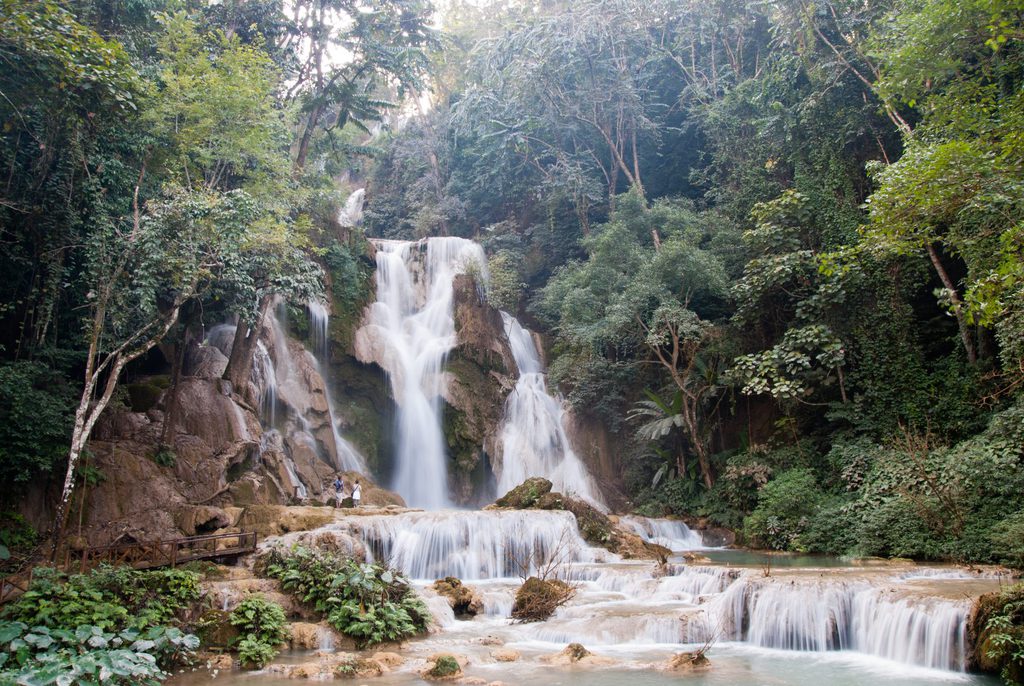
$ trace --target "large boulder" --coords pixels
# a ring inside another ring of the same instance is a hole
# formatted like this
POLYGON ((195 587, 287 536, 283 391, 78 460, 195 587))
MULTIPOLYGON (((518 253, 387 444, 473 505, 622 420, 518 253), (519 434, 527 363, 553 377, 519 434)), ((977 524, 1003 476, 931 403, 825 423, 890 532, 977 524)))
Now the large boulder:
MULTIPOLYGON (((517 509, 528 509, 536 506, 542 497, 550 493, 552 488, 552 482, 542 477, 532 477, 517 486, 495 501, 496 506, 517 509)), ((544 509, 556 509, 548 507, 544 509)))
POLYGON ((437 593, 447 599, 456 617, 461 618, 473 617, 483 612, 483 601, 479 593, 471 587, 464 585, 461 580, 455 577, 448 577, 434 582, 433 588, 437 593))

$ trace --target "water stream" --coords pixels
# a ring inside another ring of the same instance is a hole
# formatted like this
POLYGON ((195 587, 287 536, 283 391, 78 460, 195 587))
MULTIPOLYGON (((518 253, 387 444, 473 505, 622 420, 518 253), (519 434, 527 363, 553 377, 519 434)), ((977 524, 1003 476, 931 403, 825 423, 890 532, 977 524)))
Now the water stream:
POLYGON ((396 431, 395 477, 392 486, 411 506, 438 509, 449 505, 446 444, 442 429, 443 365, 448 354, 457 342, 453 314, 453 280, 457 274, 474 271, 479 278, 486 279, 486 259, 480 246, 463 238, 446 237, 415 242, 376 240, 377 256, 377 301, 370 306, 364 324, 358 334, 388 374, 394 398, 397 404, 396 431))
POLYGON ((519 373, 515 388, 506 400, 504 422, 501 435, 502 464, 498 480, 498 493, 505 493, 530 477, 541 476, 551 481, 555 491, 581 496, 602 509, 606 509, 598 487, 582 462, 575 453, 565 431, 565 409, 562 401, 548 393, 543 365, 534 337, 512 316, 502 311, 504 327, 519 373))
MULTIPOLYGON (((449 510, 446 446, 442 428, 445 358, 457 342, 453 316, 453 280, 459 273, 474 272, 485 279, 485 256, 478 245, 459 238, 433 238, 415 242, 377 240, 377 301, 370 306, 356 340, 362 356, 386 369, 397 406, 394 488, 413 506, 428 510, 343 516, 325 528, 342 531, 361 541, 370 560, 386 562, 406 574, 426 600, 441 631, 402 646, 407 665, 370 682, 390 686, 424 684, 416 672, 431 654, 446 652, 469 657, 468 676, 530 686, 554 684, 661 686, 680 682, 715 685, 840 686, 880 682, 905 686, 953 682, 983 685, 993 681, 964 673, 968 649, 965 630, 971 597, 998 586, 999 580, 948 569, 914 567, 855 567, 843 561, 808 557, 778 557, 707 548, 701 535, 680 521, 632 516, 619 517, 619 526, 676 553, 667 564, 628 560, 586 543, 568 511, 449 510), (516 589, 528 575, 556 576, 575 586, 575 596, 546 621, 521 625, 509 619, 516 589), (434 579, 456 575, 479 593, 484 611, 471 620, 456 619, 446 601, 430 589, 434 579), (553 668, 543 660, 575 641, 615 663, 598 668, 553 668), (679 676, 659 669, 673 653, 709 647, 711 670, 679 676), (494 644, 519 652, 517 663, 498 662, 492 654, 494 644), (683 564, 683 553, 696 550, 712 559, 707 564, 683 564)), ((574 493, 603 507, 601 494, 565 435, 563 403, 547 390, 540 353, 532 335, 514 318, 503 313, 505 332, 520 374, 507 400, 501 431, 500 492, 532 476, 545 476, 561 492, 574 493)), ((286 403, 294 370, 264 349, 256 353, 263 407, 286 403)), ((326 368, 328 319, 325 307, 309 305, 315 369, 326 368)), ((222 674, 218 683, 266 686, 295 682, 271 676, 222 674)), ((344 463, 332 399, 327 398, 340 463, 344 463)), ((316 661, 314 653, 294 652, 281 658, 286 662, 316 661)), ((280 326, 275 326, 272 351, 287 350, 280 326)), ((205 683, 184 677, 172 682, 177 686, 205 683)), ((326 636, 320 648, 330 653, 334 644, 326 636)), ((313 440, 308 426, 298 427, 313 440)))

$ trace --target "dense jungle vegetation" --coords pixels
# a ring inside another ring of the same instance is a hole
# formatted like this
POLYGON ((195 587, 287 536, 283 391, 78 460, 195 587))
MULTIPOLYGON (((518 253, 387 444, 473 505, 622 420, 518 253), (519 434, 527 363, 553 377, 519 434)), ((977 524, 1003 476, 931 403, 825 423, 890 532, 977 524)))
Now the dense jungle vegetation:
MULTIPOLYGON (((695 516, 736 529, 751 545, 788 550, 1024 564, 1024 11, 1022 0, 706 0, 592 0, 446 4, 441 13, 422 0, 221 0, 0 0, 0 475, 2 508, 13 510, 22 494, 57 489, 65 508, 75 485, 93 479, 85 444, 98 417, 157 347, 174 363, 202 329, 233 315, 252 332, 276 294, 300 302, 323 293, 326 266, 343 292, 361 245, 336 240, 341 177, 367 180, 366 233, 395 239, 454 234, 481 241, 490 257, 490 302, 518 314, 547 336, 551 378, 579 411, 596 417, 617 436, 627 497, 644 513, 695 516)), ((247 379, 256 340, 246 335, 233 348, 226 378, 247 379)), ((32 538, 9 516, 5 545, 32 538)))

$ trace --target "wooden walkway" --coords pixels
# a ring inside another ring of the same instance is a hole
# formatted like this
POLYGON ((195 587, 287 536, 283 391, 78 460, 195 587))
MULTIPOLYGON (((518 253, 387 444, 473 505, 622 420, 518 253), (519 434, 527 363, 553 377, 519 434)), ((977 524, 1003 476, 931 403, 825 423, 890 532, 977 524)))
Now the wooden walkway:
MULTIPOLYGON (((70 551, 55 566, 69 573, 83 573, 103 564, 132 566, 136 570, 178 565, 197 560, 233 557, 253 552, 256 548, 256 532, 242 532, 229 534, 201 535, 165 541, 121 544, 89 548, 79 551, 70 551)), ((28 589, 32 578, 32 570, 0 579, 0 605, 19 596, 28 589)))

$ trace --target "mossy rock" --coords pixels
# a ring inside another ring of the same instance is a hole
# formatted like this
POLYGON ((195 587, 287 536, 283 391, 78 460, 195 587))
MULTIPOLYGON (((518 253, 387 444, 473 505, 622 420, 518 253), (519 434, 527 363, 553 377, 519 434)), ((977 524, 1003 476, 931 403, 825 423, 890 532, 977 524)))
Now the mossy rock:
POLYGON ((551 491, 552 485, 551 481, 541 477, 531 477, 505 494, 494 503, 500 507, 505 507, 517 509, 528 509, 534 507, 540 499, 551 491))
POLYGON ((195 630, 204 648, 228 649, 240 635, 239 629, 230 623, 230 612, 217 609, 210 609, 203 613, 195 624, 195 630))
POLYGON ((999 592, 982 595, 977 600, 968 623, 968 642, 973 647, 968 657, 968 668, 997 674, 1004 670, 1009 678, 1008 683, 1024 683, 1024 661, 1012 659, 1012 650, 999 650, 993 639, 996 632, 988 627, 990 620, 997 616, 1008 616, 1010 620, 1010 627, 998 632, 1009 637, 1019 645, 1024 643, 1024 584, 1020 584, 999 592))
POLYGON ((482 609, 482 601, 474 589, 463 584, 461 580, 455 577, 448 577, 434 582, 433 588, 437 593, 447 599, 456 617, 469 617, 476 616, 482 609))
POLYGON ((133 412, 147 412, 156 407, 164 390, 160 385, 147 381, 147 382, 127 384, 125 387, 128 397, 130 407, 133 412))
POLYGON ((515 597, 511 615, 515 619, 525 622, 542 621, 548 619, 557 608, 572 598, 575 593, 575 589, 559 579, 541 579, 537 577, 529 577, 517 591, 515 597))
POLYGON ((449 655, 439 655, 435 661, 433 666, 425 673, 426 677, 434 679, 449 679, 458 677, 462 671, 457 659, 453 656, 449 655))

